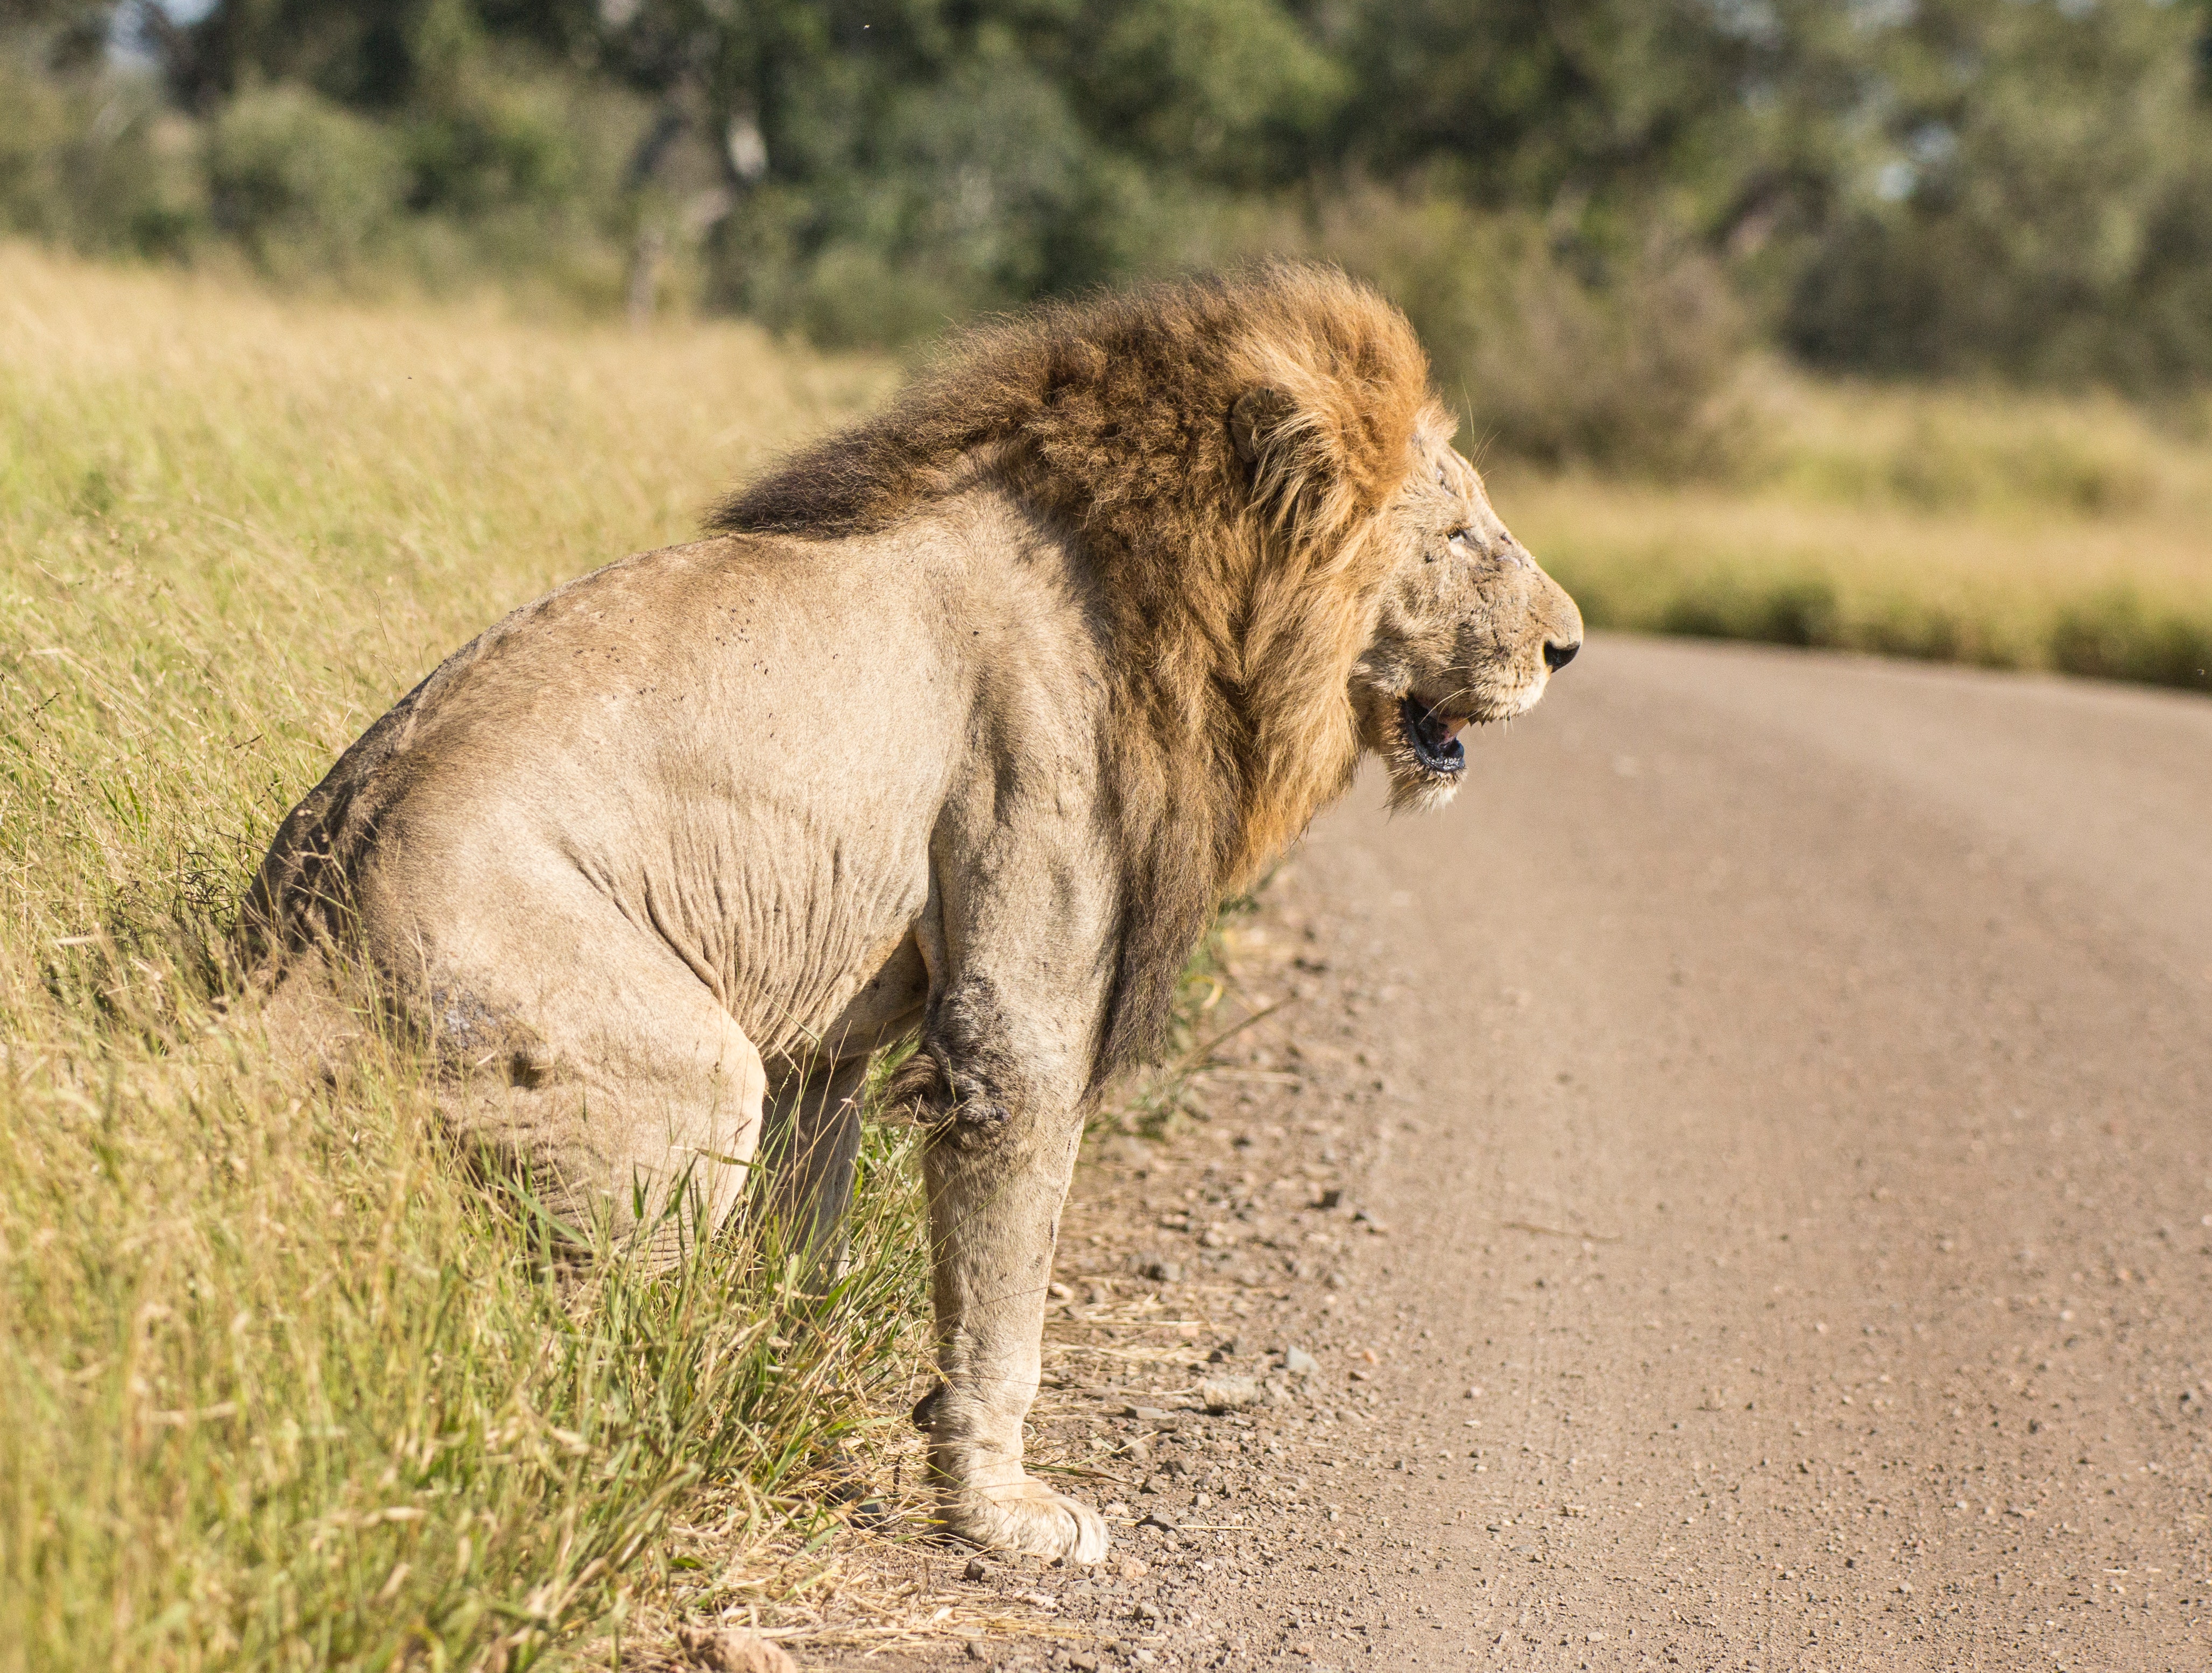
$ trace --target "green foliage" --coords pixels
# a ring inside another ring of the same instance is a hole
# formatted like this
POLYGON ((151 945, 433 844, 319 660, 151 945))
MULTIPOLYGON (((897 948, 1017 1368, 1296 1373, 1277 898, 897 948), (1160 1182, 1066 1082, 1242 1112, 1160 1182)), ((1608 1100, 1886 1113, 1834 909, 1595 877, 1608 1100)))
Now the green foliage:
POLYGON ((1942 0, 1917 6, 1870 54, 1884 81, 1876 102, 1882 153, 1810 250, 1784 320, 1787 339, 1815 362, 1920 374, 1980 371, 2063 384, 2100 380, 2148 390, 2212 374, 2212 103, 2206 97, 2203 47, 2212 40, 2212 10, 2136 0, 2090 5, 1942 0))
POLYGON ((279 85, 244 94, 223 106, 209 129, 207 168, 213 222, 240 244, 258 264, 272 271, 342 269, 356 261, 398 214, 404 177, 398 146, 391 132, 300 86, 279 85))
POLYGON ((222 0, 191 25, 110 0, 35 0, 4 27, 24 116, 0 146, 0 213, 9 225, 94 248, 185 252, 213 232, 275 272, 385 267, 442 286, 487 271, 644 316, 672 301, 734 309, 826 344, 904 344, 980 310, 1261 252, 1324 251, 1401 292, 1436 340, 1472 422, 1503 451, 1675 473, 1730 465, 1736 452, 1722 398, 1735 346, 1762 334, 1815 364, 1895 375, 1981 375, 2160 395, 2212 379, 2212 6, 2204 0, 1922 0, 1898 6, 1806 0, 222 0), (143 92, 125 120, 96 46, 130 19, 176 101, 165 119, 143 92), (162 144, 163 119, 210 130, 209 143, 162 144))
POLYGON ((2118 587, 2061 611, 2052 625, 2051 665, 2067 672, 2212 691, 2212 621, 2145 603, 2134 588, 2118 587))
POLYGON ((1431 351, 1441 388, 1459 405, 1473 441, 1549 465, 1632 460, 1657 474, 1684 475, 1725 464, 1739 450, 1740 423, 1727 398, 1744 341, 1741 313, 1715 261, 1660 227, 1615 257, 1560 246, 1533 216, 1479 214, 1445 197, 1405 201, 1370 192, 1351 195, 1329 208, 1315 248, 1376 283, 1405 306, 1431 351))
POLYGON ((1500 0, 1473 6, 1458 0, 1370 0, 1352 9, 1341 49, 1360 90, 1344 109, 1340 143, 1370 173, 1389 179, 1439 168, 1486 206, 1540 210, 1592 202, 1612 207, 1683 188, 1711 191, 1750 161, 1729 143, 1748 122, 1742 94, 1749 78, 1778 56, 1729 21, 1735 9, 1693 0, 1500 0))
POLYGON ((1090 128, 1154 169, 1191 173, 1232 185, 1267 184, 1335 118, 1352 88, 1346 68, 1325 53, 1291 14, 1271 0, 1220 0, 1193 5, 1186 0, 1135 0, 1126 6, 1102 9, 1078 51, 1086 67, 1072 85, 1090 128))
POLYGON ((157 86, 148 77, 83 78, 52 76, 17 44, 0 36, 0 107, 9 113, 0 124, 0 228, 24 232, 87 252, 145 256, 179 254, 188 248, 200 228, 203 187, 191 159, 191 131, 165 110, 157 86))
POLYGON ((209 106, 262 84, 293 82, 350 107, 386 111, 403 109, 428 71, 482 46, 483 35, 465 0, 348 0, 341 5, 321 0, 222 0, 207 9, 199 21, 172 33, 163 43, 169 74, 194 106, 209 106))
POLYGON ((773 227, 796 259, 793 268, 741 289, 740 301, 771 321, 801 324, 821 341, 895 342, 940 329, 948 316, 1012 303, 1071 281, 1057 230, 1072 225, 1101 192, 1093 165, 1061 91, 1017 57, 958 65, 940 82, 890 88, 873 98, 864 143, 876 164, 864 170, 838 164, 821 169, 818 186, 793 185, 733 216, 723 236, 736 246, 773 227), (879 311, 904 283, 915 292, 902 313, 879 311))

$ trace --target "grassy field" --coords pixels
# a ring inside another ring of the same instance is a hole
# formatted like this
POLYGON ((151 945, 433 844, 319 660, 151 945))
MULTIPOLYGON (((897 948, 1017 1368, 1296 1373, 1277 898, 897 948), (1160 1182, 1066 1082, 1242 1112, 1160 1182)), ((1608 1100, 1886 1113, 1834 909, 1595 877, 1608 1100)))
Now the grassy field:
POLYGON ((1768 372, 1750 380, 1741 479, 1723 485, 1661 487, 1497 471, 1492 490, 1509 521, 1571 590, 1594 625, 1829 647, 2012 668, 2046 669, 2212 691, 2212 405, 2153 418, 2115 401, 2068 401, 2012 393, 1818 385, 1768 372))
MULTIPOLYGON (((889 386, 884 365, 804 356, 732 324, 629 332, 481 309, 283 302, 186 277, 89 267, 0 246, 0 1673, 103 1667, 501 1665, 611 1647, 646 1614, 767 1599, 805 1577, 787 1559, 821 1532, 808 1478, 826 1446, 878 1433, 921 1350, 921 1279, 909 1160, 894 1137, 873 1140, 853 1277, 825 1306, 803 1305, 773 1251, 742 1244, 696 1252, 672 1279, 564 1292, 541 1276, 524 1230, 460 1183, 426 1135, 428 1098, 402 1062, 371 1067, 337 1091, 304 1089, 223 1046, 208 1002, 229 912, 276 819, 343 745, 444 654, 507 607, 616 555, 685 536, 700 507, 778 445, 863 409, 889 386)), ((1603 624, 1725 632, 2198 683, 2212 612, 2212 449, 2121 409, 1809 386, 1778 377, 1761 388, 1753 475, 1726 492, 1497 473, 1500 508, 1603 624)))
POLYGON ((668 1282, 615 1276, 579 1297, 541 1277, 522 1229, 459 1182, 425 1136, 428 1098, 401 1063, 368 1069, 336 1094, 289 1085, 208 1037, 212 952, 276 818, 351 738, 445 654, 503 609, 611 556, 684 535, 700 504, 772 447, 856 410, 883 386, 880 368, 793 357, 735 325, 664 337, 533 325, 495 313, 380 313, 301 305, 0 250, 0 1670, 524 1664, 544 1651, 611 1636, 636 1607, 746 1601, 814 1514, 804 1479, 823 1449, 874 1424, 884 1389, 904 1390, 921 1342, 916 1211, 900 1145, 877 1141, 853 1276, 824 1308, 802 1306, 771 1252, 737 1246, 698 1253, 668 1282))

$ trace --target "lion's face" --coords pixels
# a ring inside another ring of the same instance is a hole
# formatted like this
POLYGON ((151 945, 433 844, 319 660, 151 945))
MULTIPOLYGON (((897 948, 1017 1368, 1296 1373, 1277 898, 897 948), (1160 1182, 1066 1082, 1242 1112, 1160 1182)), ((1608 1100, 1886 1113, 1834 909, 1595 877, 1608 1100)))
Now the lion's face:
POLYGON ((1456 734, 1467 723, 1504 721, 1527 711, 1541 697, 1551 673, 1572 660, 1584 633, 1577 606, 1498 519, 1474 465, 1434 434, 1417 442, 1418 463, 1389 511, 1385 536, 1395 548, 1373 639, 1354 666, 1351 690, 1364 745, 1383 757, 1392 778, 1394 806, 1440 807, 1450 800, 1463 774, 1466 756, 1456 734))

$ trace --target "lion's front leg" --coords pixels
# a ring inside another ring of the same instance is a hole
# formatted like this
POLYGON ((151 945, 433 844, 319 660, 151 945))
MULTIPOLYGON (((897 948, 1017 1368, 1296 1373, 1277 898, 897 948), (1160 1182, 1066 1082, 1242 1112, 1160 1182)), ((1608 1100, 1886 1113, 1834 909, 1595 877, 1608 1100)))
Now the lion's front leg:
POLYGON ((1070 1110, 1054 1120, 991 1129, 957 1118, 938 1129, 927 1154, 940 1388, 915 1414, 930 1436, 930 1460, 945 1527, 981 1546, 1089 1564, 1102 1560, 1109 1548, 1106 1524, 1095 1510, 1030 1478, 1024 1469, 1024 1426, 1039 1384, 1042 1320, 1057 1228, 1081 1133, 1080 1113, 1070 1110))

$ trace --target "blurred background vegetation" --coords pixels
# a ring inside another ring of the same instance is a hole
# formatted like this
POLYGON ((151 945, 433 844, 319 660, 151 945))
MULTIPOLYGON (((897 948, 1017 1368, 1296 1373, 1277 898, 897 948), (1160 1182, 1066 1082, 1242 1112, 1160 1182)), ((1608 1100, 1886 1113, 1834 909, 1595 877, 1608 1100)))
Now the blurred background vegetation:
POLYGON ((245 265, 285 284, 449 290, 491 282, 587 310, 736 312, 827 347, 901 346, 964 316, 1093 284, 1276 251, 1325 255, 1379 281, 1413 313, 1479 440, 1511 457, 1678 477, 1740 467, 1750 436, 1736 382, 1747 350, 1827 371, 2105 387, 2156 404, 2212 381, 2212 0, 5 0, 0 57, 0 227, 93 252, 245 265))

